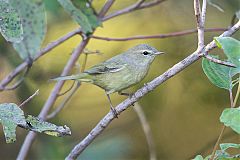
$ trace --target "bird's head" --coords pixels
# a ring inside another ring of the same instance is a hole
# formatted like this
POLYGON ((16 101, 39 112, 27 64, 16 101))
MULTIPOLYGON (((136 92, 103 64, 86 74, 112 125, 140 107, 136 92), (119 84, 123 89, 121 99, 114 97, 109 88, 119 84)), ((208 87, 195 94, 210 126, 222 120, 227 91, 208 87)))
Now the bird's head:
POLYGON ((150 46, 146 44, 142 44, 138 45, 132 48, 127 51, 128 56, 132 58, 131 59, 138 63, 147 64, 151 64, 154 59, 157 55, 160 55, 164 53, 165 52, 161 52, 156 49, 155 48, 150 46))

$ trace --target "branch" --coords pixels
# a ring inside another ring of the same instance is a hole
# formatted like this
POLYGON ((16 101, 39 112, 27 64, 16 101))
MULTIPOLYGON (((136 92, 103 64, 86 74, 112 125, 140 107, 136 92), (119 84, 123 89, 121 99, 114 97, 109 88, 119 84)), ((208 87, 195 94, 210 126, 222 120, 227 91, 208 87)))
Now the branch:
POLYGON ((137 10, 146 8, 154 6, 161 3, 162 2, 166 0, 153 0, 149 2, 145 2, 144 4, 141 0, 132 5, 121 10, 115 12, 108 15, 101 19, 104 21, 112 18, 118 16, 129 13, 130 12, 137 10))
MULTIPOLYGON (((102 40, 109 41, 125 41, 141 39, 149 39, 164 38, 175 37, 182 36, 195 33, 199 30, 196 29, 192 29, 183 31, 168 33, 164 34, 148 35, 139 35, 130 37, 122 38, 115 38, 103 37, 92 35, 91 38, 102 40)), ((204 30, 206 31, 204 32, 214 32, 225 31, 228 29, 226 28, 209 28, 204 30)))
POLYGON ((28 98, 19 105, 20 109, 22 107, 27 103, 33 98, 37 95, 39 94, 39 88, 35 93, 28 98))
MULTIPOLYGON (((134 93, 132 97, 127 99, 121 103, 115 108, 118 113, 120 114, 145 95, 151 91, 152 91, 157 87, 164 82, 177 74, 183 70, 187 67, 201 58, 201 54, 200 56, 201 51, 198 50, 193 53, 178 63, 161 75, 156 78, 140 89, 134 93)), ((101 120, 84 139, 75 146, 66 158, 68 160, 76 159, 86 148, 97 136, 101 134, 104 130, 115 118, 115 117, 111 111, 101 120)), ((219 36, 222 37, 229 36, 236 32, 240 27, 240 22, 239 20, 237 24, 236 24, 231 28, 227 31, 226 31, 221 35, 219 36)), ((208 44, 205 48, 203 48, 202 52, 208 52, 217 46, 213 40, 212 42, 208 44)))
MULTIPOLYGON (((90 37, 85 37, 87 38, 82 40, 82 41, 77 47, 74 51, 64 68, 62 72, 61 76, 65 76, 68 75, 71 70, 81 54, 88 43, 90 39, 90 37)), ((64 83, 64 81, 60 81, 56 83, 56 84, 50 95, 44 105, 39 115, 38 116, 39 118, 44 120, 52 106, 55 102, 57 100, 58 94, 60 91, 64 83)), ((29 132, 24 141, 23 145, 22 145, 19 153, 17 159, 25 159, 36 136, 37 135, 33 132, 29 132)), ((105 10, 105 14, 107 11, 111 5, 105 10)), ((113 3, 113 0, 109 0, 108 2, 112 1, 113 3)), ((111 4, 113 4, 112 2, 111 4)))
MULTIPOLYGON (((75 29, 77 30, 72 31, 55 41, 50 43, 38 53, 33 61, 35 61, 39 58, 44 55, 48 52, 55 48, 55 47, 59 45, 70 38, 77 34, 81 33, 81 30, 79 29, 75 29)), ((10 83, 24 68, 28 66, 28 63, 25 61, 17 67, 1 81, 0 86, 0 91, 2 91, 6 89, 6 85, 10 83)))
MULTIPOLYGON (((64 81, 59 81, 55 86, 42 109, 38 117, 41 119, 45 120, 46 117, 51 107, 55 102, 62 87, 64 83, 64 81)), ((62 76, 66 76, 71 70, 78 58, 81 53, 87 44, 89 40, 89 38, 86 38, 88 39, 82 41, 77 47, 74 51, 66 65, 61 75, 62 76)), ((34 132, 29 132, 22 146, 18 156, 17 159, 21 159, 19 160, 25 159, 28 152, 32 144, 34 139, 35 139, 36 135, 34 132)))
POLYGON ((77 84, 71 91, 64 99, 62 103, 58 106, 57 106, 55 110, 50 113, 50 114, 46 116, 46 119, 51 119, 55 117, 65 106, 69 101, 80 86, 80 84, 78 81, 77 84))
POLYGON ((99 18, 102 18, 107 12, 113 4, 115 1, 116 0, 108 0, 102 8, 98 15, 99 18))
MULTIPOLYGON (((200 7, 201 9, 200 5, 200 1, 198 0, 194 0, 194 10, 196 18, 197 23, 198 37, 198 49, 201 50, 204 46, 204 21, 202 20, 205 20, 206 8, 206 6, 203 6, 202 11, 203 9, 203 15, 201 12, 200 7)), ((206 5, 206 2, 203 4, 206 5)), ((202 0, 205 1, 207 0, 202 0)))
POLYGON ((141 123, 142 127, 143 130, 146 137, 146 139, 147 141, 150 154, 149 160, 150 159, 151 160, 157 160, 157 156, 155 146, 152 135, 150 126, 147 120, 143 110, 141 106, 140 106, 138 102, 136 102, 133 107, 133 108, 135 111, 141 123))
POLYGON ((208 55, 204 55, 205 58, 212 62, 223 65, 230 67, 234 67, 235 69, 236 65, 234 64, 229 62, 223 61, 222 61, 211 56, 207 54, 208 55))
MULTIPOLYGON (((117 14, 110 15, 107 17, 103 17, 109 9, 115 0, 108 0, 101 11, 100 12, 101 16, 98 17, 102 18, 102 21, 105 21, 109 19, 113 18, 122 14, 124 14, 128 13, 137 9, 141 9, 153 6, 158 4, 164 1, 165 0, 155 0, 150 2, 144 3, 139 3, 139 2, 133 6, 132 7, 131 11, 124 12, 124 11, 117 14), (137 6, 140 4, 141 4, 141 6, 137 6), (134 7, 138 7, 139 8, 134 8, 134 7)), ((80 28, 75 30, 71 32, 70 32, 64 36, 57 40, 51 43, 50 43, 36 55, 36 58, 32 61, 36 61, 39 58, 44 55, 51 50, 65 41, 70 38, 77 34, 80 34, 81 32, 80 28)), ((6 86, 26 67, 28 66, 28 62, 24 62, 17 67, 3 79, 0 83, 0 91, 6 90, 6 86)), ((14 88, 18 86, 19 84, 15 85, 14 84, 14 88)))

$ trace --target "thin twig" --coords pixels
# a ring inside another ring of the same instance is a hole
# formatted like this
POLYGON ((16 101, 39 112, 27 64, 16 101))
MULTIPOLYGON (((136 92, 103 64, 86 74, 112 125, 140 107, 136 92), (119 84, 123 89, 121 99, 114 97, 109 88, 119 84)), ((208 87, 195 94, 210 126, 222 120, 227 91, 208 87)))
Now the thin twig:
MULTIPOLYGON (((64 81, 59 81, 55 86, 43 107, 38 117, 44 120, 48 114, 48 113, 52 106, 55 102, 58 96, 57 95, 60 91, 64 83, 64 81)), ((68 62, 65 66, 62 72, 61 76, 65 76, 69 74, 70 71, 78 59, 78 58, 88 43, 90 39, 90 37, 86 37, 88 38, 82 40, 82 41, 77 47, 71 56, 68 62)), ((26 158, 27 155, 34 140, 35 140, 36 134, 33 132, 29 132, 24 141, 23 145, 22 145, 19 153, 17 159, 21 160, 26 158)), ((108 9, 110 8, 109 6, 108 9)))
POLYGON ((210 160, 214 160, 216 151, 217 151, 218 146, 223 136, 224 131, 225 131, 226 126, 224 124, 221 129, 220 134, 215 144, 211 155, 210 160))
MULTIPOLYGON (((64 81, 58 81, 47 100, 44 105, 38 117, 44 120, 45 120, 46 117, 51 107, 55 102, 62 87, 64 83, 64 81)), ((65 76, 69 73, 80 55, 87 44, 89 40, 89 38, 86 38, 88 39, 82 41, 77 47, 71 56, 62 73, 61 76, 65 76)), ((36 134, 33 132, 29 132, 22 146, 18 155, 17 159, 21 160, 26 158, 27 154, 29 151, 31 145, 32 145, 34 138, 35 140, 36 134)))
POLYGON ((74 86, 75 82, 74 80, 72 84, 66 91, 64 91, 60 93, 58 93, 58 96, 62 96, 69 92, 74 86))
POLYGON ((36 92, 35 90, 35 93, 28 98, 19 105, 20 109, 22 107, 27 103, 33 98, 37 95, 39 94, 39 88, 36 92))
MULTIPOLYGON (((82 84, 79 82, 78 81, 76 85, 67 97, 65 97, 64 101, 51 113, 47 116, 47 119, 50 119, 54 117, 64 108, 66 104, 71 98, 80 86, 82 84)), ((84 70, 85 70, 88 57, 88 54, 87 53, 83 54, 85 55, 82 65, 80 72, 84 72, 84 70)), ((74 82, 70 90, 71 90, 75 83, 75 80, 74 82)))
POLYGON ((202 13, 201 17, 202 25, 204 28, 206 16, 207 3, 207 0, 203 0, 202 7, 201 15, 202 13))
MULTIPOLYGON (((210 149, 212 144, 216 143, 216 142, 218 138, 219 137, 215 138, 214 139, 209 141, 210 142, 206 142, 202 148, 196 151, 192 155, 185 159, 188 159, 186 160, 194 159, 194 157, 200 153, 203 155, 210 149)), ((226 133, 225 131, 225 135, 224 133, 223 137, 225 139, 235 136, 234 132, 230 131, 226 133)))
MULTIPOLYGON (((118 113, 120 114, 124 111, 130 106, 141 98, 149 92, 153 90, 161 84, 170 78, 174 76, 183 70, 187 67, 201 58, 200 53, 198 50, 193 53, 169 69, 164 73, 153 80, 133 94, 133 96, 132 97, 127 99, 121 103, 115 108, 118 113)), ((111 111, 106 115, 105 115, 101 121, 96 125, 84 139, 75 146, 66 158, 68 160, 76 159, 86 148, 98 135, 100 135, 115 118, 115 117, 111 111)), ((238 30, 239 30, 240 26, 240 22, 239 20, 237 24, 236 24, 231 28, 227 31, 225 31, 221 36, 220 34, 221 37, 230 36, 238 30)), ((213 41, 207 45, 206 46, 203 51, 204 52, 208 52, 214 48, 216 47, 216 45, 214 41, 213 41)))
POLYGON ((46 119, 48 119, 46 120, 54 118, 65 106, 69 101, 80 86, 80 82, 77 82, 76 86, 72 89, 70 93, 68 94, 60 105, 56 107, 57 108, 48 115, 47 115, 46 119))
POLYGON ((116 0, 108 0, 104 5, 98 15, 99 18, 102 18, 107 12, 113 4, 115 1, 116 0))
MULTIPOLYGON (((198 33, 198 50, 202 50, 202 49, 204 46, 204 22, 201 20, 205 20, 205 14, 203 17, 201 11, 200 1, 198 0, 194 0, 194 10, 196 18, 198 33)), ((204 6, 203 9, 204 11, 204 6)), ((204 13, 206 13, 205 11, 204 13)))
MULTIPOLYGON (((125 41, 141 39, 153 39, 166 38, 182 36, 195 33, 199 30, 196 29, 188 29, 190 30, 186 30, 177 32, 168 33, 164 34, 148 35, 138 35, 129 37, 121 38, 104 37, 92 35, 91 38, 102 40, 109 41, 125 41)), ((228 29, 226 28, 207 28, 209 29, 205 29, 205 32, 216 32, 225 31, 228 29)))
MULTIPOLYGON (((77 30, 72 31, 55 41, 50 43, 38 53, 37 54, 33 61, 35 61, 45 54, 53 49, 57 46, 59 45, 70 38, 82 32, 81 31, 80 29, 75 29, 77 30)), ((2 80, 0 84, 0 91, 6 90, 5 89, 6 85, 10 83, 24 68, 28 66, 28 63, 25 61, 17 67, 2 80)))
MULTIPOLYGON (((224 133, 226 127, 227 126, 223 125, 221 131, 217 140, 215 144, 211 155, 210 160, 214 160, 215 156, 217 150, 219 145, 224 133)), ((235 107, 234 106, 234 103, 232 91, 233 90, 229 89, 229 93, 230 101, 231 108, 235 107)))
MULTIPOLYGON (((31 67, 29 66, 27 66, 27 68, 24 72, 20 79, 11 86, 5 87, 2 89, 7 90, 13 90, 20 86, 20 84, 23 84, 21 83, 25 80, 24 79, 28 73, 31 67)), ((0 86, 0 90, 1 92, 1 88, 0 86)))
POLYGON ((205 58, 212 62, 223 65, 230 67, 234 67, 235 69, 236 65, 235 64, 225 61, 220 60, 213 57, 207 54, 208 55, 204 55, 205 58))
MULTIPOLYGON (((81 29, 77 29, 71 32, 70 32, 64 36, 57 40, 48 44, 48 45, 37 54, 34 60, 35 61, 39 58, 44 55, 51 50, 73 36, 81 33, 81 29)), ((133 8, 137 6, 133 4, 132 8, 129 9, 131 10, 127 10, 127 8, 122 10, 117 13, 110 14, 109 16, 103 17, 102 16, 102 21, 106 21, 107 20, 123 14, 125 14, 138 9, 142 9, 144 8, 151 7, 164 1, 166 0, 155 0, 153 1, 141 4, 142 5, 137 8, 133 8)), ((28 64, 25 62, 24 62, 17 67, 3 79, 0 83, 0 91, 1 91, 5 90, 5 86, 11 82, 28 64)), ((104 10, 102 9, 103 10, 102 13, 106 13, 109 9, 112 4, 113 4, 114 0, 109 0, 105 6, 104 4, 104 10)))
MULTIPOLYGON (((234 100, 233 105, 235 108, 239 97, 240 91, 240 81, 238 79, 238 86, 236 94, 234 100)), ((239 75, 239 77, 240 77, 240 76, 239 75)))
POLYGON ((162 2, 166 0, 153 0, 153 1, 142 3, 140 5, 139 1, 134 4, 130 6, 115 12, 108 15, 102 18, 103 21, 110 19, 114 17, 118 16, 134 11, 141 9, 142 9, 154 6, 161 3, 162 2))
POLYGON ((149 124, 147 120, 143 110, 141 106, 140 106, 138 102, 137 101, 134 105, 133 109, 134 109, 141 123, 144 133, 145 134, 148 145, 150 156, 149 160, 157 160, 157 156, 154 142, 152 135, 151 129, 149 124))

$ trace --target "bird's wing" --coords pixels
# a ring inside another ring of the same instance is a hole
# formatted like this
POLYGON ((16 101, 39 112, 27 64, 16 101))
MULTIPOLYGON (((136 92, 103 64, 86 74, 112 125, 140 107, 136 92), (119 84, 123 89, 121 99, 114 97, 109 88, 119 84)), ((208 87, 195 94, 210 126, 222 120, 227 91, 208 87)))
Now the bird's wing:
POLYGON ((96 65, 89 69, 85 71, 85 73, 92 74, 92 75, 97 74, 112 73, 120 71, 126 67, 126 64, 121 64, 114 62, 108 62, 106 63, 107 62, 96 65))

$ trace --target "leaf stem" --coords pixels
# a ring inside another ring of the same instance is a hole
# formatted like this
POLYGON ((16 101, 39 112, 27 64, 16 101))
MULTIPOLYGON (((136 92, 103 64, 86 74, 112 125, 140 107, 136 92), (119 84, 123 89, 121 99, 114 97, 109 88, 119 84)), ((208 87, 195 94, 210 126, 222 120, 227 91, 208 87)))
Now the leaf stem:
POLYGON ((37 95, 39 94, 39 88, 35 93, 28 98, 19 105, 20 109, 22 107, 27 103, 33 98, 37 95))
MULTIPOLYGON (((234 99, 233 107, 236 107, 237 101, 239 97, 240 91, 240 81, 238 79, 239 83, 238 81, 238 86, 235 98, 234 99)), ((240 74, 239 77, 240 79, 240 74)))
MULTIPOLYGON (((223 125, 219 136, 217 142, 216 142, 212 152, 210 160, 214 160, 215 154, 222 138, 223 136, 224 131, 226 127, 227 126, 223 125)), ((233 96, 232 91, 233 90, 229 89, 229 93, 231 108, 235 107, 234 106, 234 103, 235 99, 233 102, 233 96)), ((236 97, 235 98, 236 100, 236 97)))

